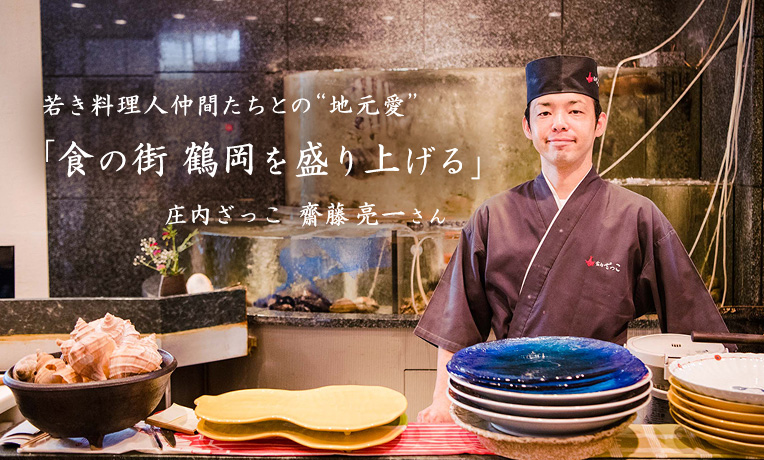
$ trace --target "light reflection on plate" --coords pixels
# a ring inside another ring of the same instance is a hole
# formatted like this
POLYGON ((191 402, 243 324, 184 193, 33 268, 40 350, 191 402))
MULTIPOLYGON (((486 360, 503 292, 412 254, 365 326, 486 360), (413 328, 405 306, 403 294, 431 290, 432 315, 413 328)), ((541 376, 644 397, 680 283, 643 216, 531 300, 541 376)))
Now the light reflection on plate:
POLYGON ((511 384, 539 384, 547 382, 561 382, 592 378, 625 368, 633 362, 634 357, 627 349, 619 345, 594 339, 575 337, 551 337, 511 338, 478 344, 461 350, 454 354, 447 366, 449 372, 458 376, 465 380, 511 384))

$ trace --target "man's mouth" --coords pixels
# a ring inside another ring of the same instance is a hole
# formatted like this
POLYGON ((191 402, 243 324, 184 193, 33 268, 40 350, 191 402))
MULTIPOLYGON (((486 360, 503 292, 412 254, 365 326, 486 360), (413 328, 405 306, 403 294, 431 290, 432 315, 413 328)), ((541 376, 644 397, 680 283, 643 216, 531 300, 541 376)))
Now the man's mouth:
POLYGON ((552 139, 548 139, 548 143, 556 143, 560 144, 571 143, 575 142, 574 139, 568 138, 554 138, 552 139))

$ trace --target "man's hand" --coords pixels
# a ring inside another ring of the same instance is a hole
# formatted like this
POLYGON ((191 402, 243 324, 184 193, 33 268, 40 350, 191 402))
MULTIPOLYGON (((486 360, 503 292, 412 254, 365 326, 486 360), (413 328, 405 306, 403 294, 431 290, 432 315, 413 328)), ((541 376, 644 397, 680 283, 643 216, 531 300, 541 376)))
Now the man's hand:
POLYGON ((447 396, 449 376, 447 372, 446 365, 454 354, 440 347, 438 350, 436 380, 432 404, 417 415, 417 423, 454 423, 449 414, 450 402, 447 396))
POLYGON ((440 423, 454 423, 449 413, 450 401, 446 398, 442 398, 437 400, 433 400, 432 404, 418 413, 417 420, 418 423, 431 423, 435 424, 440 423))

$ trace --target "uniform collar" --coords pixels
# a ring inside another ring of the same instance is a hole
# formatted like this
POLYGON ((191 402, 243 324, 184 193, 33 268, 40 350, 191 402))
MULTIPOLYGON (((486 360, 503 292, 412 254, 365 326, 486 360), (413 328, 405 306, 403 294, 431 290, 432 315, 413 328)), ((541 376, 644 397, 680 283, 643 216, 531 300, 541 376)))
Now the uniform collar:
MULTIPOLYGON (((543 173, 539 173, 533 184, 533 188, 537 205, 545 227, 548 227, 555 215, 559 210, 553 188, 548 182, 543 173)), ((593 183, 601 179, 593 166, 584 177, 569 196, 566 203, 576 199, 580 195, 593 183)))

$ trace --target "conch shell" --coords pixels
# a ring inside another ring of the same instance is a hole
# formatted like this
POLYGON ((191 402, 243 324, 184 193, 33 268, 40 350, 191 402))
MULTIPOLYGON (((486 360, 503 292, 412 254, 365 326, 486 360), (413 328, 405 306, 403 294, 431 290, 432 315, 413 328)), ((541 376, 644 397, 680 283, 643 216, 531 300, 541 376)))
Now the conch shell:
POLYGON ((67 366, 65 362, 58 358, 54 358, 50 357, 52 358, 47 360, 38 370, 36 374, 34 382, 37 383, 43 383, 47 384, 52 383, 59 383, 54 380, 54 374, 61 369, 65 368, 67 366))
POLYGON ((51 384, 72 383, 81 382, 82 378, 67 364, 61 358, 54 358, 51 354, 37 352, 37 359, 38 367, 34 382, 39 383, 51 384))
POLYGON ((153 371, 159 369, 162 361, 162 357, 158 352, 154 334, 142 339, 135 341, 127 341, 120 345, 112 354, 110 359, 108 368, 109 378, 120 378, 153 371))
POLYGON ((68 364, 80 375, 95 381, 108 379, 108 362, 109 358, 116 347, 116 343, 110 334, 99 329, 96 321, 87 323, 79 317, 74 330, 70 334, 71 338, 59 344, 62 350, 62 358, 68 364))
POLYGON ((30 382, 34 381, 37 367, 37 354, 30 354, 21 358, 13 367, 13 378, 17 380, 30 382))
POLYGON ((139 340, 139 334, 129 320, 124 320, 109 313, 107 313, 104 317, 93 322, 96 329, 109 335, 114 341, 117 344, 127 340, 139 340))

